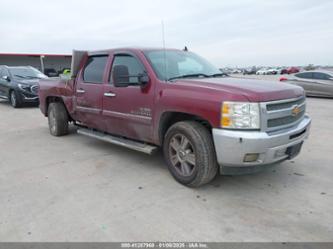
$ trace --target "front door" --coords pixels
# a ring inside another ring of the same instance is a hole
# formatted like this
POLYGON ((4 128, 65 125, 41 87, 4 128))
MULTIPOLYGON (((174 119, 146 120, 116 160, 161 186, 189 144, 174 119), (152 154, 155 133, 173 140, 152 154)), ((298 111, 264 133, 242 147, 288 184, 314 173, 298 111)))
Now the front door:
POLYGON ((75 111, 76 119, 81 122, 81 124, 97 129, 103 130, 102 113, 102 107, 103 85, 105 82, 105 72, 108 56, 106 55, 89 56, 85 64, 85 65, 79 74, 77 78, 75 93, 76 98, 75 105, 75 111))
POLYGON ((9 74, 6 68, 2 67, 4 68, 0 68, 0 97, 7 98, 9 93, 10 85, 11 84, 9 80, 10 78, 9 74))
POLYGON ((312 89, 313 81, 313 73, 311 72, 302 72, 304 73, 300 73, 296 74, 296 76, 293 80, 297 85, 302 87, 307 93, 311 93, 312 89))
POLYGON ((146 70, 139 58, 132 54, 122 53, 113 55, 113 60, 108 79, 108 83, 104 86, 103 101, 103 117, 109 133, 143 141, 150 141, 152 137, 152 112, 154 93, 151 79, 143 88, 139 83, 139 79, 138 75, 146 74, 146 70), (118 86, 114 86, 116 82, 118 86))

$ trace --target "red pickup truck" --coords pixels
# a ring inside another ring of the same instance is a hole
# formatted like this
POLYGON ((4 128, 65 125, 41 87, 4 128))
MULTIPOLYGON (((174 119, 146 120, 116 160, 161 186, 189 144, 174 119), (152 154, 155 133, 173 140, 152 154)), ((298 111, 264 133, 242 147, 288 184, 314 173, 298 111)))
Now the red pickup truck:
POLYGON ((269 81, 228 77, 204 59, 192 52, 172 49, 147 49, 126 48, 90 52, 86 51, 73 51, 71 79, 45 80, 40 82, 39 98, 41 111, 48 118, 50 133, 55 136, 67 135, 69 122, 73 122, 78 128, 78 133, 147 153, 152 154, 158 147, 162 147, 165 159, 171 173, 176 180, 185 185, 195 187, 208 183, 219 173, 224 174, 233 174, 252 171, 294 157, 300 152, 303 141, 308 137, 311 120, 305 113, 305 95, 301 87, 269 81))

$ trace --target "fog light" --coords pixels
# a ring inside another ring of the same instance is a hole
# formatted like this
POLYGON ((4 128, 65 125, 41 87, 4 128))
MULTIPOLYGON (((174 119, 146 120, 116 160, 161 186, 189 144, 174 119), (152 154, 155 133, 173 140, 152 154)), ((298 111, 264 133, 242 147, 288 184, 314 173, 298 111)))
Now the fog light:
POLYGON ((259 154, 257 153, 249 153, 244 156, 244 160, 242 161, 247 162, 252 162, 257 161, 257 160, 259 156, 259 154))
POLYGON ((275 158, 282 157, 286 155, 286 149, 281 149, 276 151, 274 156, 275 158))

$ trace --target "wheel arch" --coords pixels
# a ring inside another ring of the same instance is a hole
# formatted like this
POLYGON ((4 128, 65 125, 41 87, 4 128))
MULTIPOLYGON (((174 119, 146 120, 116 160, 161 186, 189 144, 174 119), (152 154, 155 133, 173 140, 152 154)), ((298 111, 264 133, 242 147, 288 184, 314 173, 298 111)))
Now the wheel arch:
POLYGON ((73 120, 71 116, 68 111, 67 107, 62 97, 56 96, 49 96, 46 98, 45 107, 45 116, 48 116, 48 110, 50 103, 59 102, 57 103, 62 103, 64 106, 66 110, 68 117, 70 121, 74 121, 73 120))
POLYGON ((164 140, 164 137, 168 129, 174 124, 181 121, 195 121, 202 124, 211 133, 212 129, 212 125, 209 121, 202 117, 194 114, 185 113, 183 112, 167 111, 163 113, 162 114, 159 120, 158 133, 158 140, 160 145, 162 145, 164 140))

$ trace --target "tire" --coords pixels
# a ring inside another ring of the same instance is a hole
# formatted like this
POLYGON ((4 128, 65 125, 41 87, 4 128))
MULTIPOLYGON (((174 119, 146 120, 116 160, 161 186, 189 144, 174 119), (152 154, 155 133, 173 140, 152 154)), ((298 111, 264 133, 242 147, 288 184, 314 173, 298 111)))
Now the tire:
POLYGON ((176 123, 169 128, 165 136, 163 147, 164 156, 170 172, 175 179, 182 184, 191 187, 198 187, 208 183, 216 176, 218 168, 214 146, 211 135, 207 129, 199 123, 194 121, 184 121, 176 123))
POLYGON ((21 98, 18 93, 14 90, 10 91, 9 97, 10 103, 14 108, 18 108, 22 107, 22 103, 23 105, 21 98))
POLYGON ((60 136, 67 135, 68 133, 68 116, 67 111, 64 105, 60 102, 53 102, 49 104, 48 111, 48 122, 49 126, 50 134, 54 136, 60 136))

